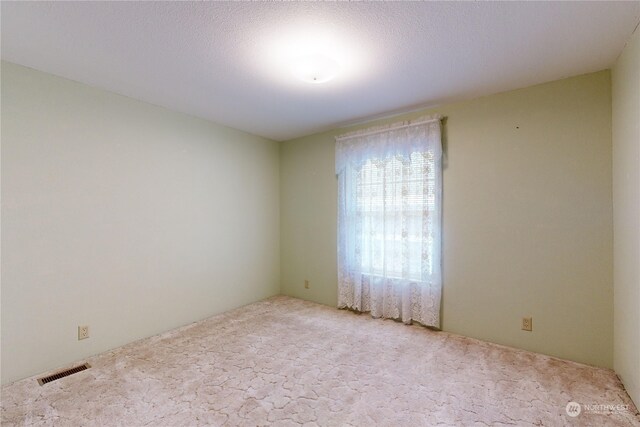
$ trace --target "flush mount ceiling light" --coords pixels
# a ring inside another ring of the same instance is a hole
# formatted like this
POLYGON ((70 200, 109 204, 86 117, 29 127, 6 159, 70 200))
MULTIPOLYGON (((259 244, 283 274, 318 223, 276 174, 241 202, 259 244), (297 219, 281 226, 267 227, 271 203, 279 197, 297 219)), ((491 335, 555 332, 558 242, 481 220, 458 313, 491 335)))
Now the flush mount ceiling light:
POLYGON ((338 73, 340 68, 338 62, 322 54, 311 54, 302 56, 294 60, 293 69, 293 75, 299 79, 308 83, 319 84, 327 82, 333 79, 338 73))
POLYGON ((308 90, 308 86, 339 86, 343 87, 352 83, 357 78, 362 77, 366 69, 366 43, 358 43, 352 34, 328 24, 324 26, 315 22, 303 22, 287 28, 282 28, 265 38, 261 43, 258 54, 265 70, 274 81, 293 90, 308 90), (331 81, 331 85, 326 84, 331 81))

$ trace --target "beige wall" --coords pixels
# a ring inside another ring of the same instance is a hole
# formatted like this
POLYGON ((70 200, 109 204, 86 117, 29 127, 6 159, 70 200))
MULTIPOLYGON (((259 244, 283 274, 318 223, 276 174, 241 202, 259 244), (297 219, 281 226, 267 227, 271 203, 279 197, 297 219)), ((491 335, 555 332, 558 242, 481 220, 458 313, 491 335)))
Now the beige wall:
POLYGON ((216 313, 279 293, 279 149, 277 143, 168 110, 12 64, 2 62, 2 265, 1 310, 2 332, 2 383, 44 371, 128 342, 201 319, 216 313), (77 341, 77 325, 90 324, 91 338, 77 341))
POLYGON ((637 29, 613 68, 612 75, 613 196, 614 224, 614 367, 636 405, 640 405, 640 30, 637 29))
MULTIPOLYGON (((446 161, 443 178, 443 265, 444 271, 443 328, 448 331, 604 367, 613 366, 612 204, 611 147, 611 88, 608 70, 375 122, 392 122, 436 111, 447 116, 445 127, 446 161), (533 316, 533 332, 520 331, 520 318, 533 316)), ((334 136, 358 128, 368 127, 372 123, 314 135, 282 143, 280 152, 281 214, 281 272, 283 293, 331 305, 336 305, 336 179, 334 173, 334 136), (304 279, 310 280, 310 289, 304 289, 304 279)))

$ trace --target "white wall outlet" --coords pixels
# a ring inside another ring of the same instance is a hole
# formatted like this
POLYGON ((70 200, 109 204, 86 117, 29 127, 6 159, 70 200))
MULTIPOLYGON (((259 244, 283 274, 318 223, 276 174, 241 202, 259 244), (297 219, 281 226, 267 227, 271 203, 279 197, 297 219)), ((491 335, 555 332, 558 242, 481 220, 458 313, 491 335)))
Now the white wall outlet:
POLYGON ((305 280, 304 283, 304 285, 305 289, 309 289, 310 287, 309 280, 305 280))
POLYGON ((523 317, 522 320, 522 325, 521 329, 527 331, 532 331, 532 318, 530 317, 523 317))
POLYGON ((85 326, 78 326, 78 340, 81 340, 89 338, 89 326, 87 325, 83 325, 85 326))

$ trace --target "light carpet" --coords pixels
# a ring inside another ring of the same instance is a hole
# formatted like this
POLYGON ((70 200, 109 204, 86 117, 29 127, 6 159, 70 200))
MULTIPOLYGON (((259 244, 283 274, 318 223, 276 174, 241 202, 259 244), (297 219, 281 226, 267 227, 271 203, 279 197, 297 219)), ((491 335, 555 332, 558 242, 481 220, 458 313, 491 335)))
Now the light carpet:
POLYGON ((287 297, 274 297, 86 359, 92 368, 40 387, 33 377, 2 387, 1 425, 110 426, 175 426, 220 425, 243 426, 275 425, 282 426, 346 425, 369 426, 494 425, 594 425, 640 425, 640 417, 614 372, 451 334, 379 319, 287 297), (565 408, 571 400, 583 405, 578 417, 568 417, 565 408), (584 405, 618 405, 608 409, 584 405))

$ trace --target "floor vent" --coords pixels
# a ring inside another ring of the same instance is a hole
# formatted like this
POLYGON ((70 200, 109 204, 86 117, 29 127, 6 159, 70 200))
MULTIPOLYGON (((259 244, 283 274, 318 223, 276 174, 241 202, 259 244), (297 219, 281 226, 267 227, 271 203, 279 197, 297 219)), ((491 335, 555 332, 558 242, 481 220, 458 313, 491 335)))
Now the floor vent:
POLYGON ((85 370, 91 367, 87 362, 85 364, 78 366, 56 373, 49 376, 38 379, 38 382, 41 386, 45 384, 71 375, 85 370))

